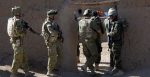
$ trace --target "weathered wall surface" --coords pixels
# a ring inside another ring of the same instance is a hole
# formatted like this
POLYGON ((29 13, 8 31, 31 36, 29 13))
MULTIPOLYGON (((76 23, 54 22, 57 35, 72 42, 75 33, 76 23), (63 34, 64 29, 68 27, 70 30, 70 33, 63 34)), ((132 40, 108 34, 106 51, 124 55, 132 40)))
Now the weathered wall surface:
MULTIPOLYGON (((81 8, 85 9, 86 8, 93 8, 98 9, 101 7, 99 6, 95 7, 95 6, 90 7, 86 6, 84 7, 76 6, 72 5, 72 2, 81 1, 85 2, 85 0, 43 0, 36 0, 38 1, 32 0, 19 0, 21 1, 15 0, 2 0, 4 1, 0 1, 0 11, 1 9, 0 16, 0 64, 11 64, 13 55, 13 51, 10 43, 9 42, 9 38, 6 32, 7 26, 7 20, 11 15, 10 11, 13 6, 18 5, 22 7, 23 9, 24 14, 24 18, 29 24, 32 28, 39 32, 41 32, 41 29, 42 23, 44 20, 46 16, 46 11, 51 8, 58 9, 59 12, 57 17, 56 18, 63 32, 64 39, 63 48, 64 51, 62 61, 63 59, 62 66, 63 66, 62 68, 66 70, 70 70, 71 71, 76 69, 76 58, 77 40, 77 26, 75 23, 73 14, 76 9, 77 11, 77 8, 81 8)), ((25 53, 26 51, 29 58, 29 62, 31 65, 31 67, 35 67, 41 69, 46 69, 47 61, 47 50, 45 46, 43 38, 40 36, 38 36, 28 32, 27 36, 25 39, 25 53)), ((94 0, 92 1, 96 1, 98 0, 94 0)), ((92 0, 88 0, 90 1, 92 0)))
POLYGON ((149 62, 150 55, 149 57, 150 51, 150 38, 149 34, 150 30, 150 21, 149 23, 150 17, 150 1, 148 0, 121 0, 121 2, 119 6, 119 13, 121 17, 126 18, 129 24, 129 27, 127 28, 127 32, 125 32, 124 45, 123 47, 122 58, 123 61, 122 61, 124 69, 130 70, 132 69, 150 67, 150 60, 149 62))
MULTIPOLYGON (((68 70, 75 70, 76 68, 76 58, 77 40, 77 26, 73 23, 75 23, 73 15, 75 8, 78 8, 71 5, 69 0, 39 0, 37 1, 33 0, 27 1, 29 0, 19 0, 21 1, 15 0, 2 0, 4 1, 0 1, 0 11, 1 9, 0 16, 0 64, 11 64, 13 55, 13 51, 10 43, 9 42, 9 38, 7 34, 7 19, 12 16, 11 15, 10 11, 13 6, 17 5, 22 7, 24 14, 24 18, 29 24, 32 28, 39 32, 41 32, 41 29, 42 23, 44 20, 46 16, 46 11, 49 9, 58 9, 59 13, 56 19, 58 22, 58 23, 62 29, 64 38, 64 44, 63 48, 64 52, 62 60, 63 60, 62 67, 63 65, 63 69, 68 70)), ((43 38, 40 36, 38 36, 28 32, 24 42, 25 44, 25 53, 26 51, 29 58, 29 62, 31 65, 33 67, 46 69, 47 61, 47 50, 45 46, 43 38), (40 68, 39 66, 40 64, 40 68), (43 68, 44 67, 46 68, 43 68)))

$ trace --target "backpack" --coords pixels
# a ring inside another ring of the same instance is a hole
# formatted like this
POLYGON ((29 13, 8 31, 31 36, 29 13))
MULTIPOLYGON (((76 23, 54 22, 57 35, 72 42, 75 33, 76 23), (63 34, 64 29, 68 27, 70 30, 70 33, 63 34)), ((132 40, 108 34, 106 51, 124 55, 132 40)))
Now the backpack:
MULTIPOLYGON (((101 33, 104 34, 105 32, 105 31, 100 18, 98 17, 92 17, 91 20, 91 24, 95 26, 97 26, 97 28, 100 28, 101 33)), ((97 32, 94 28, 93 30, 97 32)))
POLYGON ((57 41, 58 37, 58 32, 56 32, 51 26, 50 28, 51 32, 48 31, 47 25, 50 25, 52 23, 50 22, 45 21, 47 22, 43 23, 42 30, 42 35, 44 39, 46 44, 53 43, 57 41))
POLYGON ((90 24, 90 22, 91 24, 90 19, 83 19, 79 21, 79 32, 80 40, 89 39, 96 39, 97 38, 97 34, 96 33, 92 28, 90 24))
POLYGON ((8 18, 7 31, 8 35, 11 37, 23 37, 26 33, 26 31, 28 27, 28 23, 27 23, 24 21, 20 19, 14 18, 10 18, 9 20, 8 18))

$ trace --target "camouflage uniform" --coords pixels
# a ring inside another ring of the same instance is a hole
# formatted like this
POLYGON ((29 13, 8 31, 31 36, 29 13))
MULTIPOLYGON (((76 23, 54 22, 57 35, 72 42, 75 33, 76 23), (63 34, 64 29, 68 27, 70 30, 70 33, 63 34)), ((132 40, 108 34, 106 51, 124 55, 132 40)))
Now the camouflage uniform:
MULTIPOLYGON (((47 71, 48 69, 47 75, 49 75, 54 70, 56 65, 59 59, 60 62, 61 61, 62 51, 62 39, 63 41, 62 36, 62 32, 61 32, 59 27, 57 23, 55 22, 53 21, 55 20, 50 20, 47 18, 42 27, 42 34, 44 38, 46 45, 48 49, 48 62, 47 71)), ((54 15, 56 14, 52 12, 55 12, 55 10, 51 10, 49 11, 48 12, 48 16, 50 15, 54 15)))
POLYGON ((101 46, 101 38, 103 33, 104 35, 104 28, 102 24, 101 20, 96 11, 93 11, 93 17, 91 18, 92 22, 92 26, 93 24, 96 28, 96 29, 100 31, 101 32, 97 32, 96 30, 97 34, 96 44, 98 48, 98 53, 99 55, 96 60, 95 65, 96 70, 98 70, 98 65, 100 64, 101 58, 102 47, 101 46))
POLYGON ((26 22, 22 19, 18 18, 17 15, 20 15, 21 17, 21 8, 19 7, 14 6, 16 7, 12 8, 12 10, 14 17, 9 18, 8 21, 7 28, 7 32, 10 38, 10 42, 12 45, 12 47, 14 51, 14 56, 12 66, 12 70, 11 68, 12 74, 13 76, 11 77, 15 77, 15 73, 16 74, 18 69, 20 68, 24 68, 22 69, 26 72, 24 73, 28 73, 29 69, 29 68, 26 55, 24 51, 23 44, 23 40, 26 34, 27 30, 28 30, 35 32, 32 30, 33 29, 29 27, 27 22, 26 22))
MULTIPOLYGON (((114 65, 114 60, 113 59, 114 55, 112 51, 112 37, 108 35, 108 45, 110 53, 110 65, 113 69, 114 65)), ((109 33, 111 30, 112 24, 111 24, 109 19, 108 18, 104 20, 106 31, 106 33, 109 33)))
MULTIPOLYGON (((86 16, 86 11, 84 12, 85 18, 81 19, 79 22, 79 37, 81 44, 82 42, 83 48, 83 52, 86 57, 87 60, 84 66, 86 66, 83 68, 85 69, 81 68, 84 70, 86 70, 86 68, 85 67, 90 67, 88 68, 92 71, 90 72, 94 72, 94 66, 93 65, 96 60, 98 56, 98 49, 96 43, 97 33, 96 32, 98 28, 96 27, 98 26, 91 25, 91 17, 87 16, 86 16)), ((87 15, 88 15, 89 12, 87 12, 87 15)))
MULTIPOLYGON (((121 53, 122 41, 122 32, 123 34, 122 30, 123 32, 123 27, 121 22, 117 21, 113 21, 115 22, 111 22, 110 21, 109 26, 111 25, 111 29, 109 33, 110 33, 109 38, 111 39, 111 43, 109 43, 110 47, 111 55, 110 54, 111 60, 111 65, 112 67, 116 67, 120 69, 121 67, 121 63, 120 65, 121 62, 120 57, 121 53)), ((107 25, 108 27, 108 24, 107 25)))
POLYGON ((109 41, 110 52, 111 50, 110 54, 111 52, 110 57, 111 58, 110 61, 111 59, 110 63, 111 67, 113 67, 111 75, 112 74, 114 76, 118 76, 123 74, 121 64, 121 54, 122 42, 123 36, 122 38, 123 34, 123 26, 122 22, 118 19, 116 11, 114 8, 110 8, 108 12, 109 18, 105 20, 106 31, 108 36, 109 36, 109 39, 110 43, 109 41))

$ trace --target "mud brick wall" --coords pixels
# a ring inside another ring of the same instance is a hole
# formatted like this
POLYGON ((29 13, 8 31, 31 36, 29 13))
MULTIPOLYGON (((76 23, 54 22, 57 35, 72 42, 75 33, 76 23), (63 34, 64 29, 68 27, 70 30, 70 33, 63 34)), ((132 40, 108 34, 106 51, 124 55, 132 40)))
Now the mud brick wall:
MULTIPOLYGON (((75 6, 70 3, 73 2, 79 2, 77 1, 85 2, 85 0, 3 0, 1 1, 0 2, 0 45, 0 65, 11 65, 13 56, 13 51, 10 43, 9 42, 9 38, 7 34, 7 21, 10 16, 11 18, 11 14, 10 11, 13 6, 18 5, 16 6, 21 6, 24 14, 24 18, 29 24, 32 28, 39 32, 41 32, 41 28, 42 24, 46 17, 46 11, 49 9, 58 9, 59 12, 57 16, 56 15, 56 19, 61 28, 63 32, 64 41, 62 50, 64 51, 62 61, 62 68, 65 70, 71 71, 76 70, 76 59, 77 41, 77 35, 78 37, 77 30, 77 24, 74 23, 76 23, 74 20, 74 16, 73 14, 76 9, 77 11, 77 8, 82 8, 84 9, 89 8, 93 8, 97 9, 101 8, 100 6, 94 7, 95 6, 90 7, 86 6, 86 7, 75 6)), ((44 43, 43 37, 35 35, 29 32, 28 32, 24 42, 24 47, 29 59, 29 63, 33 68, 44 69, 46 70, 47 62, 47 49, 44 43)), ((94 2, 98 0, 93 0, 94 2)), ((90 0, 89 0, 90 2, 92 1, 90 0)))
POLYGON ((150 59, 149 61, 150 55, 149 57, 150 51, 150 38, 149 34, 150 30, 150 21, 149 23, 150 17, 150 1, 148 0, 122 0, 119 2, 121 2, 119 6, 118 5, 119 10, 119 14, 122 18, 126 18, 129 24, 129 26, 126 31, 124 37, 124 45, 122 51, 122 61, 124 69, 128 70, 140 68, 145 68, 150 67, 150 59))

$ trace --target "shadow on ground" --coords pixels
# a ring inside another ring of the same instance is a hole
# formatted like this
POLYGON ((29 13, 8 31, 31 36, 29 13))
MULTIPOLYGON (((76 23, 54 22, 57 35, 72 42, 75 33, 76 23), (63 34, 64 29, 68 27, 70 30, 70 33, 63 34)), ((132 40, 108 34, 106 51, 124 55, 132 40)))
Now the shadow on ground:
POLYGON ((78 71, 76 72, 63 72, 55 73, 59 76, 57 77, 101 77, 103 75, 99 74, 94 74, 94 75, 88 72, 78 71))
MULTIPOLYGON (((6 71, 0 70, 0 77, 10 77, 10 74, 12 74, 8 71, 6 71)), ((25 75, 21 73, 19 73, 18 72, 17 77, 24 77, 25 75)), ((35 76, 30 76, 33 77, 35 76)))

